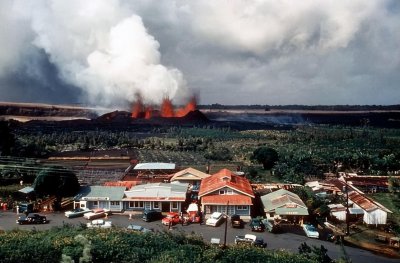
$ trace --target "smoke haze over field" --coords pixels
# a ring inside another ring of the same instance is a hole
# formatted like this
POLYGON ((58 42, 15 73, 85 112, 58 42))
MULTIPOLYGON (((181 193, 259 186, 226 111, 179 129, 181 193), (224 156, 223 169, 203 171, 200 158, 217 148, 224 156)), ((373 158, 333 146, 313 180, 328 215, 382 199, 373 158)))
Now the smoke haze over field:
POLYGON ((171 97, 175 103, 182 103, 194 93, 199 94, 202 104, 220 103, 227 104, 398 104, 400 96, 400 46, 400 2, 395 0, 332 0, 276 1, 270 0, 248 1, 243 0, 223 1, 167 1, 145 0, 130 1, 116 0, 63 1, 49 0, 29 1, 0 1, 0 101, 46 102, 53 103, 77 103, 126 109, 135 98, 135 94, 140 93, 146 103, 160 103, 164 97, 171 97))

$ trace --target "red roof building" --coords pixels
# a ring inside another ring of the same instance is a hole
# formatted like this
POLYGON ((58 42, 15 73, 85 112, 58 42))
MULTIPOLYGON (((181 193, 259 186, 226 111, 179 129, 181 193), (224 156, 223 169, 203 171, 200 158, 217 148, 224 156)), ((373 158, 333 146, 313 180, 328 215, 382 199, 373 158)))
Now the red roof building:
POLYGON ((202 210, 208 215, 214 212, 221 212, 228 215, 237 214, 245 218, 250 218, 250 209, 252 205, 252 199, 255 197, 250 183, 246 178, 242 177, 227 169, 222 169, 217 173, 203 179, 200 186, 199 195, 200 201, 202 205, 202 210))

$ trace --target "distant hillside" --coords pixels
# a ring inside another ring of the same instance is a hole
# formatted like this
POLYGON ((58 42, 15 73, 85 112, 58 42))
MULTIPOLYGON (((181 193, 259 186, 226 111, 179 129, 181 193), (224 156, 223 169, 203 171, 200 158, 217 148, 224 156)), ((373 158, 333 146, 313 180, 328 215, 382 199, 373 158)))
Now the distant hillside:
POLYGON ((77 106, 61 105, 42 104, 34 103, 20 103, 0 102, 0 116, 15 116, 38 117, 78 117, 85 118, 89 119, 97 117, 97 113, 96 115, 95 110, 96 109, 77 106))
POLYGON ((252 109, 263 110, 297 110, 330 111, 400 111, 400 104, 396 105, 230 105, 214 104, 209 105, 198 105, 198 109, 206 109, 241 110, 252 109))

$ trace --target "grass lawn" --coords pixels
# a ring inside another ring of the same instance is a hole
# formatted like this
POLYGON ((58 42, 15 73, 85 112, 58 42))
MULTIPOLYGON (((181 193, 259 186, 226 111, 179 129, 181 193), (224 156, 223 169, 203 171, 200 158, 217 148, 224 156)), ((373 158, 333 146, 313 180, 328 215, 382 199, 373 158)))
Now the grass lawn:
POLYGON ((369 194, 368 196, 372 198, 374 200, 385 206, 387 208, 393 212, 394 213, 388 213, 388 220, 394 222, 398 225, 400 225, 400 198, 399 194, 383 193, 375 193, 373 194, 369 194))

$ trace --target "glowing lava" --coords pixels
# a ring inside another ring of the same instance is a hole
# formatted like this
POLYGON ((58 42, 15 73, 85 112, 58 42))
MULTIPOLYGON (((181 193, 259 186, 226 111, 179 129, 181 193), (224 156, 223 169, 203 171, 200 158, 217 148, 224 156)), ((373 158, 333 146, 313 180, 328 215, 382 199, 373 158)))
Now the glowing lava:
POLYGON ((160 110, 153 110, 153 107, 151 106, 144 105, 140 96, 138 96, 132 108, 132 115, 131 113, 132 118, 142 118, 149 119, 153 117, 162 117, 166 118, 177 117, 182 117, 186 115, 190 112, 196 110, 197 106, 196 99, 195 97, 191 98, 189 102, 183 107, 175 110, 174 106, 169 98, 164 98, 160 107, 160 110))

